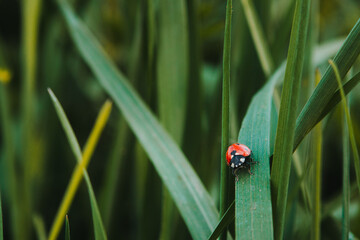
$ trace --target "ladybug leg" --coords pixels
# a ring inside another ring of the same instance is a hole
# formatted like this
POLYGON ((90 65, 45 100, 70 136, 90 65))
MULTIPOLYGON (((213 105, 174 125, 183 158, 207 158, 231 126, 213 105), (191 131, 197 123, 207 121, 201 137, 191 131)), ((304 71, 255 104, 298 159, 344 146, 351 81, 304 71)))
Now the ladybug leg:
POLYGON ((255 174, 251 172, 251 164, 256 163, 258 162, 249 162, 247 166, 248 173, 251 175, 253 175, 255 174))
POLYGON ((232 173, 236 178, 236 183, 239 179, 238 178, 237 171, 239 168, 234 169, 233 167, 232 172, 232 173))

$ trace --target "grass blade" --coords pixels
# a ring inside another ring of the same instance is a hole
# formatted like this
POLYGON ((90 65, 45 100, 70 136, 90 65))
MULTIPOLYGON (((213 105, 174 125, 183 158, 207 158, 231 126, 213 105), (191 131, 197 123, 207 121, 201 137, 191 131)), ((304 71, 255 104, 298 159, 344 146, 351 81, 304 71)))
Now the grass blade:
MULTIPOLYGON (((345 114, 341 110, 342 119, 343 119, 342 123, 343 127, 342 141, 343 149, 343 157, 342 190, 343 190, 342 195, 342 238, 343 240, 347 240, 349 235, 350 227, 350 219, 349 215, 350 201, 350 163, 349 136, 349 132, 347 128, 346 127, 346 118, 345 114)), ((343 110, 345 106, 343 104, 340 109, 343 110)), ((342 102, 345 102, 345 99, 343 99, 342 102)))
POLYGON ((70 228, 68 216, 67 214, 65 217, 65 240, 70 240, 70 228))
POLYGON ((268 82, 254 97, 251 102, 241 127, 238 140, 240 143, 244 143, 252 149, 255 161, 260 163, 255 165, 252 171, 255 175, 249 175, 245 170, 239 174, 239 180, 235 186, 235 231, 236 239, 273 239, 273 232, 272 209, 270 187, 270 166, 269 162, 270 152, 271 107, 272 97, 275 85, 283 76, 284 68, 280 67, 273 75, 268 82))
MULTIPOLYGON (((188 29, 186 11, 186 4, 185 0, 172 1, 170 0, 161 0, 159 3, 159 29, 160 35, 158 49, 157 76, 157 86, 159 113, 159 117, 160 121, 164 127, 173 138, 177 144, 181 145, 184 133, 187 93, 188 77, 188 29)), ((163 203, 160 237, 160 239, 172 239, 172 226, 175 225, 178 218, 178 214, 170 195, 164 186, 163 191, 163 203)))
POLYGON ((22 208, 20 218, 22 218, 22 223, 17 226, 18 228, 15 234, 24 240, 29 239, 31 228, 31 213, 33 193, 29 190, 33 188, 33 184, 34 176, 31 171, 38 162, 40 158, 37 157, 33 150, 36 149, 34 138, 36 118, 35 113, 36 95, 35 90, 36 80, 38 35, 42 0, 24 0, 22 5, 22 47, 23 61, 22 68, 23 72, 22 95, 21 93, 22 101, 22 136, 21 149, 23 165, 22 168, 23 179, 22 184, 18 184, 18 188, 22 188, 21 192, 24 193, 21 200, 22 208))
MULTIPOLYGON (((312 239, 316 240, 320 240, 321 228, 321 187, 322 165, 322 124, 320 121, 314 129, 314 133, 312 137, 314 148, 314 153, 313 155, 315 159, 315 163, 313 173, 314 171, 315 185, 314 183, 313 212, 313 224, 312 239)), ((317 85, 321 79, 320 71, 317 69, 315 79, 317 85)))
POLYGON ((269 77, 272 73, 274 69, 274 64, 272 59, 267 41, 258 16, 255 10, 252 0, 241 0, 245 14, 249 27, 257 52, 259 57, 262 68, 266 76, 269 77))
POLYGON ((0 193, 0 240, 3 240, 4 239, 3 234, 3 222, 2 207, 1 192, 0 193))
POLYGON ((36 214, 33 217, 33 221, 34 227, 36 231, 37 237, 38 240, 46 240, 46 235, 45 224, 43 218, 36 214))
MULTIPOLYGON (((359 191, 360 193, 360 162, 359 155, 356 143, 354 130, 350 114, 349 108, 346 101, 345 92, 342 86, 340 73, 335 62, 331 60, 329 60, 329 62, 333 69, 335 73, 336 79, 337 80, 341 96, 343 107, 345 113, 346 121, 348 129, 348 135, 350 138, 350 142, 353 154, 354 160, 355 171, 356 175, 356 179, 359 191)), ((347 188, 350 188, 350 184, 348 181, 347 188)), ((348 158, 349 153, 343 156, 348 158)), ((345 149, 344 147, 344 151, 345 153, 345 149)), ((343 165, 346 167, 348 166, 343 165)))
POLYGON ((274 227, 275 239, 282 239, 283 237, 288 188, 290 174, 291 164, 290 160, 293 152, 292 148, 294 140, 296 117, 296 112, 298 101, 298 97, 300 93, 300 84, 302 75, 304 54, 307 36, 311 2, 308 0, 301 1, 297 0, 295 10, 291 36, 284 82, 281 98, 278 125, 276 135, 272 168, 271 176, 272 186, 272 195, 274 214, 274 227))
MULTIPOLYGON (((224 39, 223 62, 223 70, 222 93, 222 126, 221 135, 221 151, 220 164, 221 168, 220 177, 221 175, 220 184, 220 216, 223 216, 228 206, 229 186, 229 170, 225 159, 227 148, 229 144, 229 105, 230 83, 230 78, 231 70, 230 72, 231 52, 231 32, 232 4, 232 0, 228 0, 226 8, 226 17, 224 39)), ((226 239, 227 235, 227 231, 224 231, 222 235, 221 234, 221 239, 226 239)))
MULTIPOLYGON (((306 135, 315 125, 318 119, 324 108, 328 103, 332 97, 334 93, 338 87, 336 81, 335 76, 332 70, 331 66, 329 66, 326 71, 321 80, 319 84, 302 110, 296 122, 295 138, 294 143, 294 149, 296 149, 299 144, 306 135)), ((340 77, 343 78, 354 63, 358 56, 360 52, 360 19, 359 19, 349 34, 341 48, 338 52, 334 58, 334 62, 339 68, 340 77)))
MULTIPOLYGON (((322 120, 342 99, 340 90, 337 90, 324 108, 316 123, 322 120)), ((353 88, 357 86, 357 85, 360 81, 360 72, 356 74, 349 80, 343 85, 343 88, 345 96, 353 90, 353 88)))
POLYGON ((213 202, 208 193, 193 169, 175 142, 168 134, 129 84, 126 79, 116 68, 106 55, 96 39, 76 16, 65 1, 59 1, 60 5, 72 37, 82 56, 92 70, 99 81, 106 91, 114 100, 116 104, 123 114, 129 125, 149 156, 163 182, 167 187, 194 239, 205 239, 210 235, 213 228, 217 223, 218 219, 218 213, 213 202))
POLYGON ((103 105, 93 129, 85 146, 83 155, 82 154, 74 133, 68 120, 59 102, 53 93, 49 88, 49 93, 53 102, 58 115, 64 129, 69 140, 72 149, 78 161, 78 163, 74 171, 70 182, 53 224, 49 235, 49 239, 56 239, 63 223, 63 218, 70 207, 72 201, 82 178, 83 173, 87 184, 90 200, 92 211, 95 236, 95 239, 107 239, 99 211, 98 207, 90 180, 90 179, 86 171, 87 166, 100 136, 101 132, 105 125, 109 116, 111 109, 111 103, 108 101, 103 105))
POLYGON ((225 213, 220 220, 218 224, 208 239, 209 240, 215 240, 219 237, 222 232, 226 231, 226 229, 230 223, 234 220, 235 216, 235 201, 233 201, 225 213))

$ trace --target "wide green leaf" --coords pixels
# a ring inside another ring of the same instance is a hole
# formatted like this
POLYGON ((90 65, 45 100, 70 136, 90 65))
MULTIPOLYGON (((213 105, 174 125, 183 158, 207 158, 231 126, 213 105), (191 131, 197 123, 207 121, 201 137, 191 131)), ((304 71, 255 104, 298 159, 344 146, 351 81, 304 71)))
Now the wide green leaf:
POLYGON ((235 225, 236 239, 273 239, 273 233, 272 208, 270 188, 270 165, 269 161, 270 155, 270 138, 272 97, 275 85, 283 76, 284 72, 284 65, 282 65, 273 75, 265 86, 253 97, 243 122, 240 131, 238 141, 249 146, 253 153, 253 158, 258 162, 251 171, 255 174, 250 176, 246 171, 242 171, 239 175, 239 181, 236 182, 235 191, 235 225))
POLYGON ((175 142, 164 129, 145 104, 129 84, 126 78, 117 70, 115 66, 107 56, 101 46, 88 29, 77 17, 65 1, 59 1, 63 13, 72 37, 82 56, 93 72, 107 93, 112 97, 116 104, 123 114, 129 125, 149 156, 151 161, 156 169, 163 182, 167 187, 177 206, 194 239, 205 239, 210 235, 213 228, 217 223, 218 213, 213 202, 201 181, 175 142))

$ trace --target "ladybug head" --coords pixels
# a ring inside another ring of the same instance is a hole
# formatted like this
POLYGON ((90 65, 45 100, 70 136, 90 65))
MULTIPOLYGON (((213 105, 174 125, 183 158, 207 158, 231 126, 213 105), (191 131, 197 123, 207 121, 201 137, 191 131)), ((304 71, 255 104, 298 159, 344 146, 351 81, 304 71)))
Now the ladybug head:
POLYGON ((240 167, 244 162, 245 162, 246 158, 236 151, 235 150, 231 152, 231 156, 230 167, 235 169, 236 168, 240 167))

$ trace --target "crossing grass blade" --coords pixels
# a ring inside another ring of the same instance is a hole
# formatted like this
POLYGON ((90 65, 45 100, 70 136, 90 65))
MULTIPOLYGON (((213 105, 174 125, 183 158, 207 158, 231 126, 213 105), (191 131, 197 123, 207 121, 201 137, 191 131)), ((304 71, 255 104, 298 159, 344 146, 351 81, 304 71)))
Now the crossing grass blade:
MULTIPOLYGON (((78 169, 82 170, 83 174, 87 187, 89 195, 93 219, 95 239, 107 239, 106 233, 104 227, 99 210, 93 189, 89 176, 84 165, 85 156, 89 160, 96 144, 97 139, 95 137, 100 134, 99 132, 103 126, 99 126, 100 123, 105 124, 109 113, 109 103, 107 102, 99 116, 99 121, 97 121, 85 147, 83 156, 78 142, 72 128, 60 103, 53 92, 49 89, 48 89, 51 99, 52 100, 60 121, 65 132, 73 152, 75 156, 78 163, 78 169)), ((60 208, 49 235, 49 239, 56 239, 57 236, 63 223, 63 217, 65 216, 67 209, 71 203, 71 199, 69 204, 69 201, 67 206, 64 204, 62 208, 60 208)), ((66 199, 70 199, 70 197, 66 199)))
POLYGON ((278 125, 276 135, 273 160, 271 176, 271 190, 274 213, 274 227, 275 239, 283 239, 285 220, 285 214, 287 202, 288 186, 291 167, 291 156, 292 158, 296 118, 296 112, 300 91, 300 84, 302 76, 304 55, 307 36, 311 1, 307 0, 303 1, 297 0, 296 4, 288 54, 284 83, 282 91, 280 108, 279 113, 278 125))
POLYGON ((123 74, 118 71, 113 63, 111 62, 98 42, 83 23, 79 20, 70 7, 65 1, 58 1, 65 19, 72 38, 78 48, 81 55, 92 70, 100 83, 105 90, 114 100, 117 106, 122 112, 130 127, 144 148, 163 182, 167 187, 183 218, 191 234, 194 239, 204 239, 208 237, 218 221, 218 213, 214 204, 204 186, 184 155, 174 141, 164 129, 145 104, 129 84, 123 74))
POLYGON ((231 222, 234 220, 235 216, 235 201, 233 201, 228 208, 225 213, 220 220, 218 224, 208 239, 209 240, 215 240, 219 237, 222 232, 224 232, 231 222))
MULTIPOLYGON (((320 82, 306 104, 303 108, 296 122, 295 138, 294 143, 294 151, 299 144, 306 135, 316 124, 317 120, 332 97, 338 86, 336 82, 335 75, 330 65, 328 67, 320 82)), ((339 68, 340 77, 343 79, 346 74, 357 58, 360 52, 360 19, 359 19, 347 37, 341 48, 334 58, 334 62, 339 68)))

